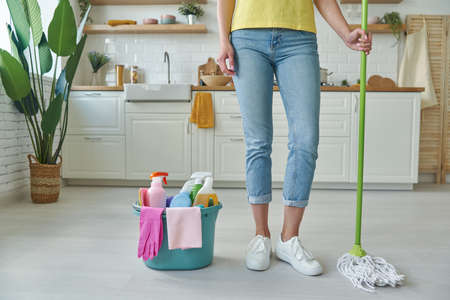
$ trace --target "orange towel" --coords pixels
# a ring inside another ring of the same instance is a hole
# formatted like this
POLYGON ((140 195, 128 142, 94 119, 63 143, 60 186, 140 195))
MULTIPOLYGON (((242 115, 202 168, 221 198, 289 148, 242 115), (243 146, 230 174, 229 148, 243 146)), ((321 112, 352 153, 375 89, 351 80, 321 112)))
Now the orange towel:
POLYGON ((197 123, 198 128, 214 128, 214 114, 212 97, 211 93, 198 92, 194 100, 194 104, 191 112, 190 123, 197 123))
POLYGON ((133 20, 108 20, 107 24, 111 26, 124 25, 133 25, 137 24, 137 22, 133 20))

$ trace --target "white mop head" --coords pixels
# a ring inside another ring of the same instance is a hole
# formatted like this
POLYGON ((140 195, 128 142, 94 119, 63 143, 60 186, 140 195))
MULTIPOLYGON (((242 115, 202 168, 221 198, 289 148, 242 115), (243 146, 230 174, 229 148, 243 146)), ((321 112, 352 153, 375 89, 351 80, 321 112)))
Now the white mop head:
POLYGON ((349 253, 345 253, 337 262, 337 270, 351 281, 354 286, 369 292, 374 292, 377 285, 378 286, 384 286, 388 285, 395 287, 401 284, 405 277, 405 275, 398 274, 394 266, 390 264, 380 257, 373 257, 366 255, 361 257, 355 256, 349 253))

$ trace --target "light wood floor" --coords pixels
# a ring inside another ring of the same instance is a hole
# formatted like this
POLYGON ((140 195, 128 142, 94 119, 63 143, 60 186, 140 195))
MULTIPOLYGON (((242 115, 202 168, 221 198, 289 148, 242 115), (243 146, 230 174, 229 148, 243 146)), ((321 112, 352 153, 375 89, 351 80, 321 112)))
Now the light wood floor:
MULTIPOLYGON (((0 299, 109 299, 341 299, 375 299, 373 295, 354 289, 349 282, 337 272, 335 265, 337 258, 351 248, 353 237, 355 191, 312 190, 310 205, 301 228, 302 241, 324 265, 325 273, 319 277, 306 277, 296 272, 286 264, 273 257, 271 268, 264 272, 253 272, 246 269, 243 260, 245 248, 253 233, 252 225, 244 189, 221 189, 216 191, 224 205, 217 222, 214 264, 202 270, 161 272, 148 269, 137 257, 138 219, 132 215, 130 203, 137 197, 136 188, 75 187, 64 187, 59 203, 47 205, 34 205, 28 199, 0 206, 0 299)), ((364 213, 363 246, 371 254, 384 257, 408 277, 402 288, 379 288, 377 299, 450 299, 450 185, 418 185, 414 191, 369 191, 365 193, 364 213)), ((279 232, 281 221, 281 190, 274 190, 274 199, 271 207, 270 224, 274 238, 279 232)), ((174 194, 176 190, 171 189, 168 194, 174 194)))

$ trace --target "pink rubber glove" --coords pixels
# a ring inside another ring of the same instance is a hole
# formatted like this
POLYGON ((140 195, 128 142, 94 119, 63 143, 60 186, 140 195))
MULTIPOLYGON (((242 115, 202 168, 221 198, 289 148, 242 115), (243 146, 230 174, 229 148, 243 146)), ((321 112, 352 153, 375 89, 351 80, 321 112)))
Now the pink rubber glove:
POLYGON ((152 259, 157 255, 162 243, 163 226, 162 223, 162 215, 164 208, 141 207, 140 222, 140 236, 138 248, 138 257, 143 257, 144 260, 152 259))

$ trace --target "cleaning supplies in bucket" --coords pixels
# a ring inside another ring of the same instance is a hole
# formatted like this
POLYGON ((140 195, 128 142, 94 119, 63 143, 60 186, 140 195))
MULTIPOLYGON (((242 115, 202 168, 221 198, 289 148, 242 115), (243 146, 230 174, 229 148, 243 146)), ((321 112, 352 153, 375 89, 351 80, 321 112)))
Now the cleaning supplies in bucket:
POLYGON ((202 234, 201 211, 200 207, 176 207, 174 208, 167 208, 166 212, 167 224, 167 230, 168 248, 169 250, 178 249, 182 249, 182 250, 194 248, 202 248, 202 234))
POLYGON ((195 198, 194 202, 194 206, 201 205, 204 207, 208 207, 217 205, 219 204, 217 195, 213 189, 213 180, 212 176, 208 176, 210 177, 206 177, 205 182, 203 186, 198 192, 195 198))
POLYGON ((147 207, 143 206, 140 211, 140 234, 138 246, 138 258, 142 257, 145 261, 149 259, 151 260, 157 256, 162 244, 163 238, 163 229, 162 214, 165 208, 159 208, 147 207))
POLYGON ((188 207, 192 206, 192 199, 190 198, 190 194, 195 184, 195 180, 191 179, 190 178, 183 186, 179 194, 176 195, 173 199, 170 204, 170 207, 188 207))
POLYGON ((195 179, 195 183, 190 194, 192 202, 194 202, 196 196, 199 190, 202 188, 203 184, 203 180, 207 177, 212 177, 212 173, 208 172, 195 172, 191 175, 191 179, 195 179))
POLYGON ((151 174, 150 179, 152 180, 151 185, 147 193, 147 197, 150 198, 148 202, 150 207, 154 207, 165 208, 166 206, 166 200, 167 196, 165 191, 162 185, 163 180, 165 184, 167 184, 166 177, 169 174, 165 172, 155 172, 151 174))

